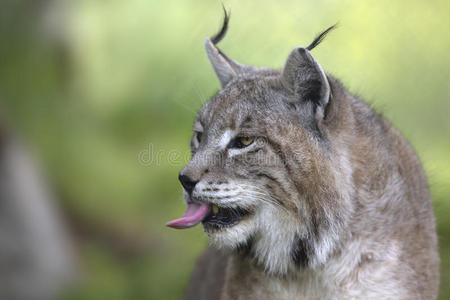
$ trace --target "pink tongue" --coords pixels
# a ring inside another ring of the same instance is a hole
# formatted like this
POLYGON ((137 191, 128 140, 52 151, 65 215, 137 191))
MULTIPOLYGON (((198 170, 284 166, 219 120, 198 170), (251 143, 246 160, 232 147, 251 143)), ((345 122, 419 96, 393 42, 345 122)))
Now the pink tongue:
POLYGON ((189 203, 185 213, 183 217, 169 222, 166 225, 166 226, 178 229, 183 229, 192 227, 196 225, 203 220, 208 213, 210 208, 208 204, 203 204, 189 203))

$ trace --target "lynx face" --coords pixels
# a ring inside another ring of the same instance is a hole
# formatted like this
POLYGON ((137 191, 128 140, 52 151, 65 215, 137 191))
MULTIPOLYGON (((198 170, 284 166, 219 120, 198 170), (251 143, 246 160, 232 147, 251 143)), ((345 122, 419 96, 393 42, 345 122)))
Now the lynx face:
POLYGON ((215 46, 226 30, 226 21, 224 30, 212 40, 207 39, 205 44, 208 56, 222 84, 222 89, 199 112, 194 125, 194 134, 191 141, 192 159, 182 170, 179 177, 184 189, 185 200, 188 206, 185 216, 166 225, 177 228, 186 228, 202 223, 211 243, 216 246, 243 250, 267 271, 273 273, 284 274, 300 266, 311 266, 325 262, 328 255, 335 248, 353 208, 350 200, 352 192, 351 176, 352 171, 349 167, 346 144, 342 140, 340 128, 346 122, 339 114, 339 105, 333 103, 332 85, 339 84, 328 78, 309 52, 321 39, 328 30, 321 35, 308 48, 296 48, 291 52, 282 71, 244 66, 230 59, 215 46))
MULTIPOLYGON (((305 222, 307 214, 299 218, 298 212, 305 212, 301 202, 296 201, 299 197, 294 181, 291 179, 284 154, 280 151, 283 146, 281 139, 295 129, 303 144, 295 155, 299 157, 306 154, 309 148, 308 139, 313 143, 313 137, 297 122, 289 106, 276 97, 276 78, 267 77, 238 80, 216 95, 200 113, 197 119, 199 131, 194 135, 192 143, 193 160, 183 169, 182 174, 191 178, 199 178, 193 189, 190 197, 186 193, 187 201, 197 201, 211 205, 211 211, 202 222, 211 242, 219 246, 230 246, 236 248, 253 243, 256 251, 260 251, 266 256, 281 254, 269 250, 274 247, 284 247, 286 243, 293 244, 295 236, 307 231, 305 222), (255 90, 264 91, 259 95, 255 94, 255 90)), ((283 256, 289 257, 291 254, 288 246, 283 256)), ((264 260, 279 260, 275 257, 270 258, 264 260)))

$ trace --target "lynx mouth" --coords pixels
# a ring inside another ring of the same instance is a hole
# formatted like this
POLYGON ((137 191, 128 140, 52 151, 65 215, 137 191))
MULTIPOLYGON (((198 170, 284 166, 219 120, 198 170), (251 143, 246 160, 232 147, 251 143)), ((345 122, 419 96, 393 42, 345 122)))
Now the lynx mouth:
POLYGON ((168 222, 166 226, 177 229, 184 229, 193 227, 201 222, 204 225, 205 229, 211 229, 211 230, 234 226, 244 217, 248 215, 251 211, 240 208, 232 208, 220 207, 214 204, 209 204, 193 202, 189 202, 185 214, 181 218, 168 222))
POLYGON ((239 223, 242 219, 250 214, 249 210, 241 208, 220 207, 214 204, 212 204, 208 214, 206 216, 202 221, 203 226, 208 230, 216 230, 224 228, 233 226, 239 223))

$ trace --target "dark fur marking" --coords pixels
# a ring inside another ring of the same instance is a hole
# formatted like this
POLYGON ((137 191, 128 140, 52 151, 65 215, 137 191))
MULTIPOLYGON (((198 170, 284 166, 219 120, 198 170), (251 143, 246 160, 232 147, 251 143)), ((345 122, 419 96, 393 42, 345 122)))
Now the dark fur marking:
MULTIPOLYGON (((280 145, 269 139, 268 140, 268 144, 271 146, 275 153, 280 159, 283 166, 284 166, 291 178, 293 177, 293 172, 290 167, 288 163, 287 164, 287 159, 284 153, 281 149, 281 145, 280 145)), ((295 185, 299 193, 300 193, 300 190, 295 181, 295 185)))
POLYGON ((247 152, 246 155, 258 153, 260 151, 264 149, 261 148, 257 148, 259 149, 252 150, 247 152))
POLYGON ((276 143, 272 140, 268 139, 268 144, 271 146, 275 153, 280 159, 283 165, 287 168, 289 173, 291 173, 285 156, 281 149, 282 149, 281 145, 280 145, 276 143))
POLYGON ((236 247, 235 251, 242 257, 246 257, 250 256, 252 252, 253 240, 254 239, 253 236, 250 236, 245 242, 241 243, 236 247))
POLYGON ((229 127, 233 132, 236 128, 236 117, 233 113, 233 117, 232 115, 231 120, 229 127))
POLYGON ((306 267, 309 263, 309 244, 306 239, 297 238, 292 247, 291 254, 291 256, 296 266, 301 267, 306 267))
POLYGON ((312 208, 311 211, 311 215, 312 234, 317 241, 319 238, 319 226, 320 222, 319 220, 320 216, 319 216, 316 208, 312 208))
MULTIPOLYGON (((268 179, 276 184, 283 192, 283 193, 287 195, 288 194, 285 190, 282 185, 276 178, 269 175, 265 173, 260 172, 257 172, 256 171, 255 176, 259 177, 263 177, 268 179)), ((281 200, 274 196, 275 195, 274 190, 269 183, 264 186, 272 193, 270 193, 273 199, 280 205, 284 207, 285 207, 285 205, 281 200)))
POLYGON ((277 178, 275 178, 265 173, 259 172, 255 174, 258 177, 264 177, 268 179, 277 183, 279 182, 275 179, 277 178))
POLYGON ((227 32, 228 28, 229 19, 229 15, 226 10, 224 6, 222 6, 223 8, 224 14, 224 18, 223 23, 221 29, 217 34, 212 37, 211 38, 212 43, 215 45, 221 41, 225 36, 227 32))
MULTIPOLYGON (((275 194, 273 187, 269 184, 266 184, 265 187, 268 191, 269 189, 271 196, 272 194, 272 199, 276 201, 280 206, 285 207, 286 207, 285 203, 281 201, 281 200, 274 196, 275 194)), ((284 192, 285 192, 282 187, 280 187, 283 191, 284 192)))
MULTIPOLYGON (((310 51, 320 44, 329 32, 337 27, 337 24, 334 25, 328 28, 324 31, 319 34, 313 41, 310 45, 305 48, 310 51)), ((227 22, 228 24, 228 19, 227 22)))

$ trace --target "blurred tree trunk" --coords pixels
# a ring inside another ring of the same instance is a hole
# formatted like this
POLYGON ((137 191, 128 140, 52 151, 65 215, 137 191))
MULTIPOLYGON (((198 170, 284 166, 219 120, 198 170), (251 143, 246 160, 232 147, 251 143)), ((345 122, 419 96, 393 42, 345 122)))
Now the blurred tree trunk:
MULTIPOLYGON (((15 132, 0 115, 0 299, 55 299, 64 285, 73 279, 74 273, 73 249, 59 211, 53 198, 34 161, 24 145, 15 132)), ((59 1, 47 0, 3 0, 0 12, 0 103, 1 113, 7 115, 13 124, 19 124, 17 117, 19 110, 14 115, 12 107, 24 107, 34 100, 27 97, 27 93, 33 93, 27 84, 35 79, 28 75, 35 65, 28 62, 40 60, 40 49, 45 45, 44 40, 52 39, 52 34, 43 35, 49 28, 46 24, 50 10, 59 1)), ((56 44, 65 44, 58 38, 53 38, 55 49, 60 49, 56 44)), ((61 65, 67 64, 61 59, 61 65)))
POLYGON ((11 133, 2 121, 0 125, 0 299, 54 299, 64 284, 71 280, 74 274, 72 251, 64 226, 54 202, 33 161, 18 138, 11 133))

